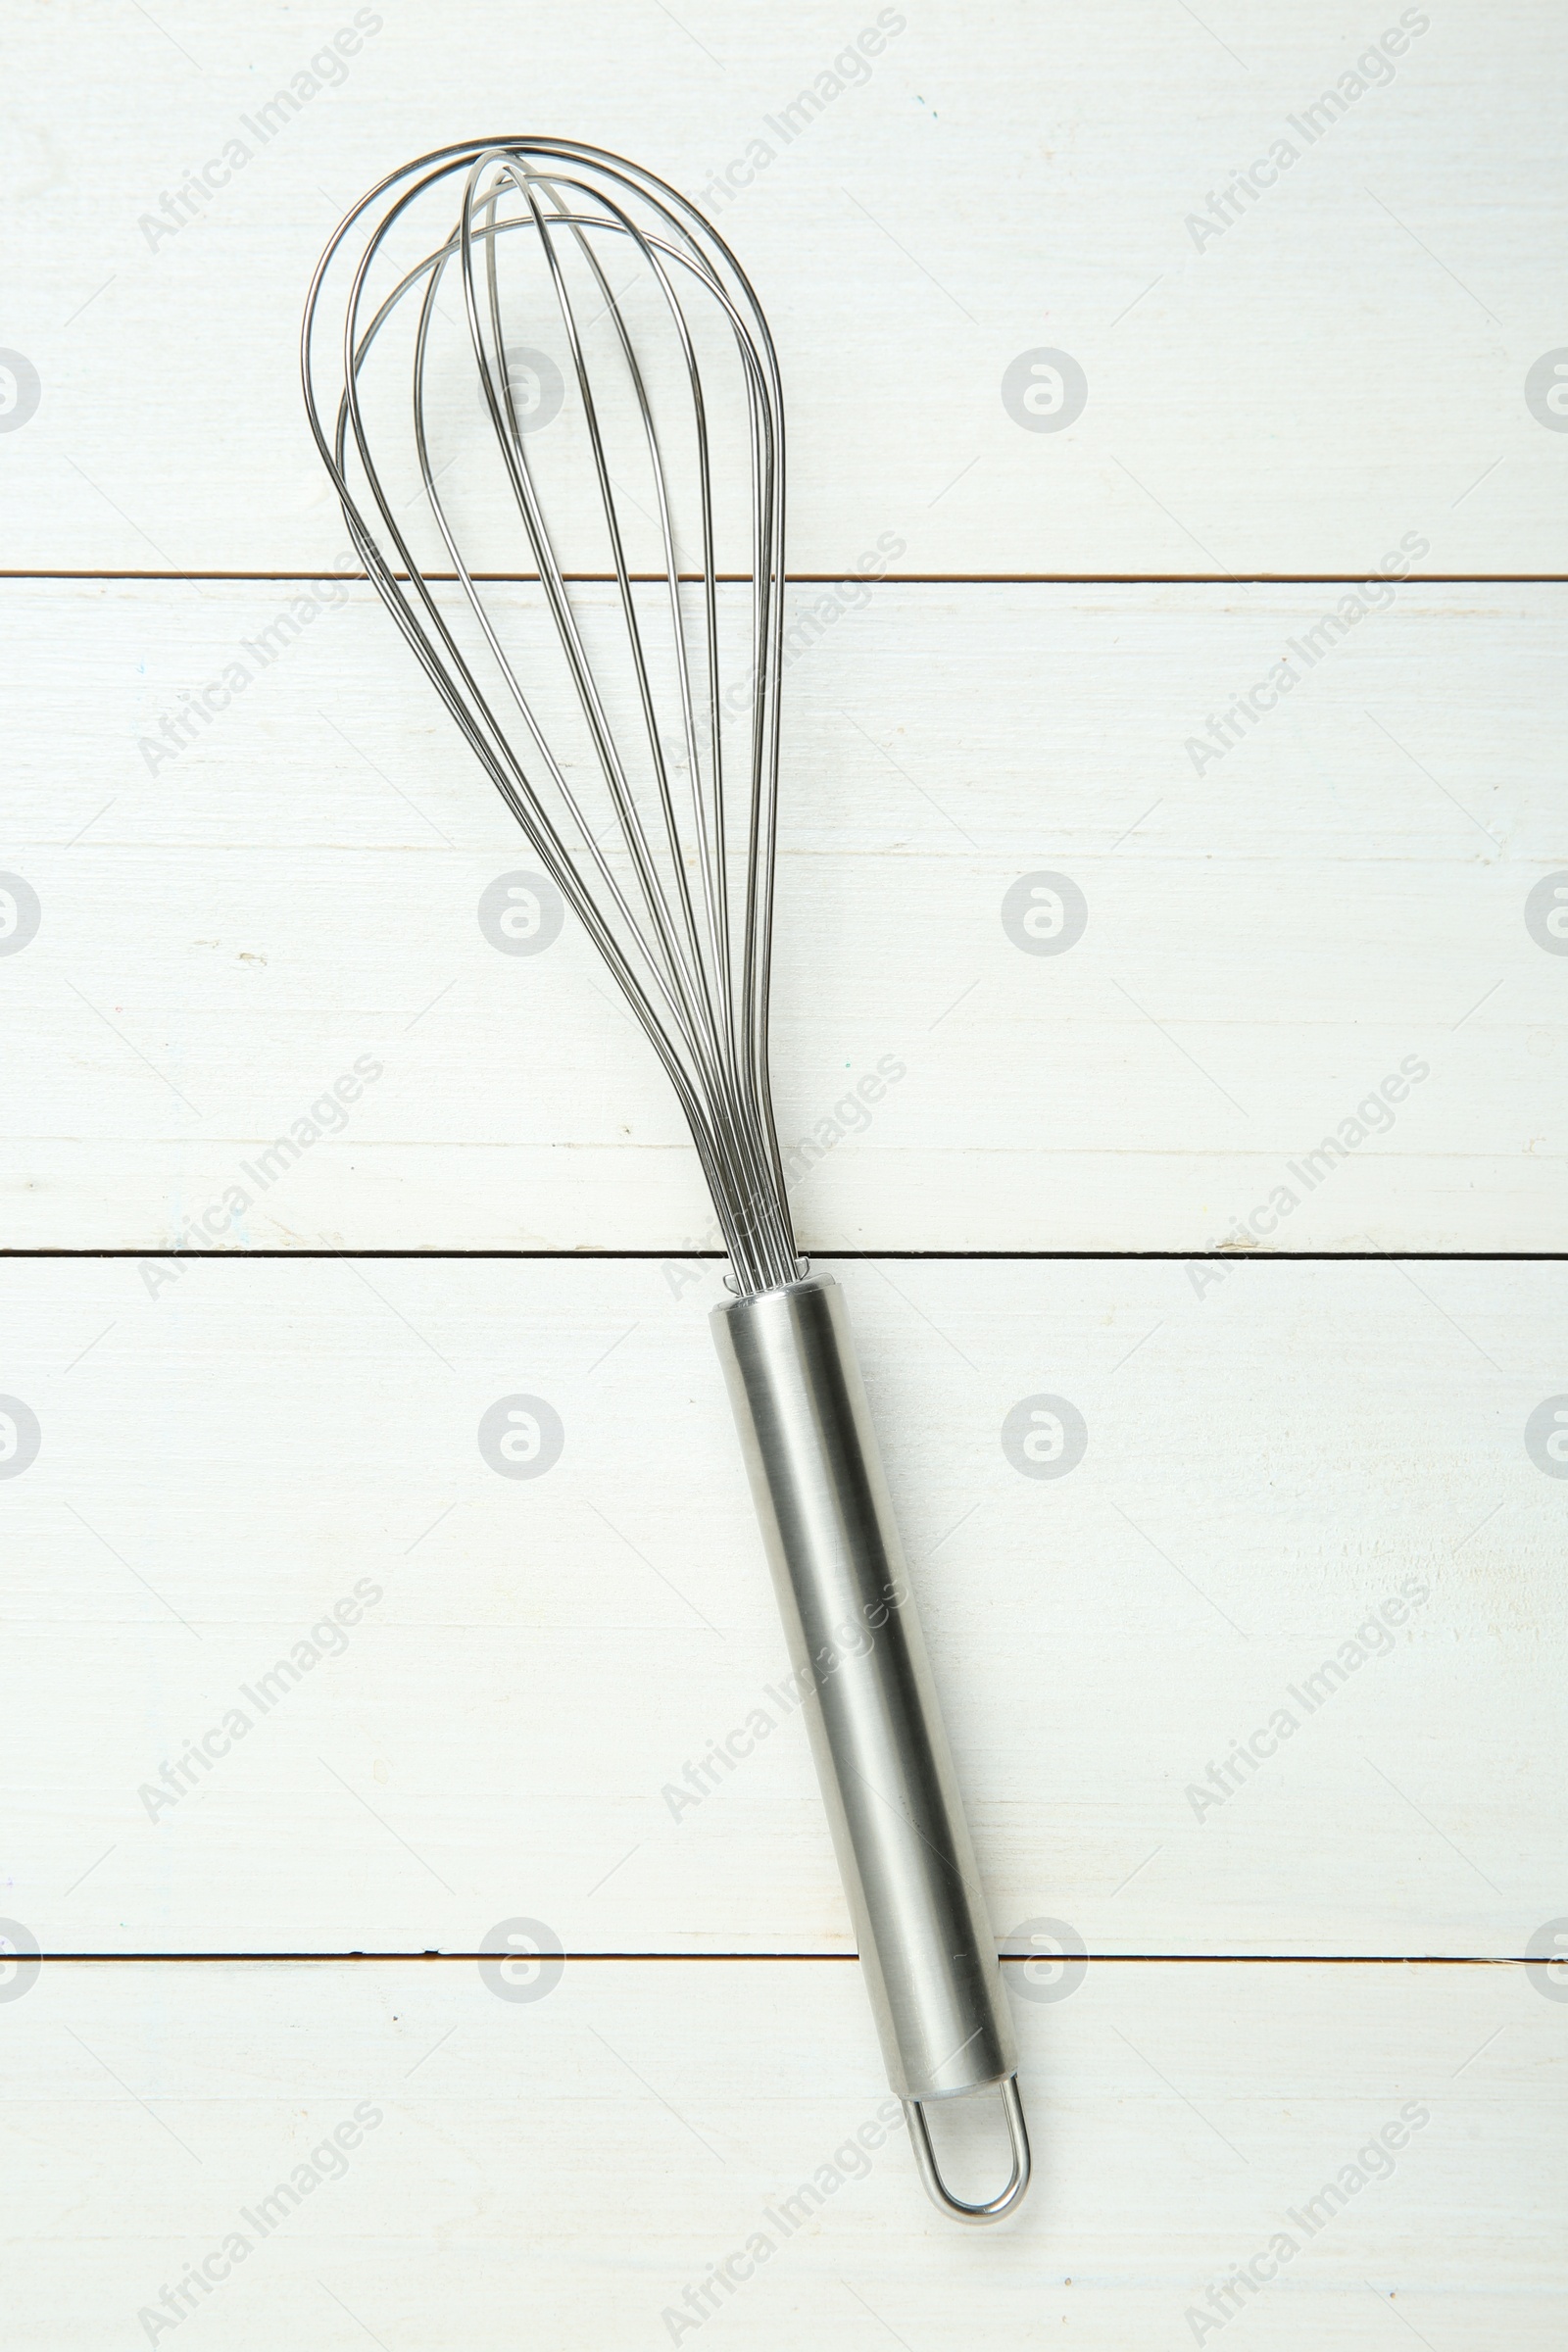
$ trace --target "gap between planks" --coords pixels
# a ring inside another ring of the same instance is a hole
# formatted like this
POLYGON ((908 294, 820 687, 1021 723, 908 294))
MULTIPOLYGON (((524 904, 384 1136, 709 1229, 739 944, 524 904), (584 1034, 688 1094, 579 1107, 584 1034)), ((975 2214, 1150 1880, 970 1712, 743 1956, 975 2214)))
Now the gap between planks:
MULTIPOLYGON (((1017 1263, 1147 1261, 1184 1263, 1210 1260, 1231 1264, 1426 1262, 1541 1264, 1568 1260, 1568 1251, 1523 1250, 1456 1251, 1379 1250, 1365 1251, 1207 1249, 1130 1250, 956 1250, 870 1248, 861 1250, 828 1249, 803 1252, 811 1262, 985 1262, 1017 1263)), ((0 1262, 42 1258, 227 1261, 254 1259, 308 1260, 395 1260, 616 1262, 666 1260, 727 1262, 727 1252, 715 1250, 587 1247, 526 1250, 452 1249, 435 1245, 406 1248, 261 1248, 206 1250, 149 1246, 0 1248, 0 1262)))
MULTIPOLYGON (((496 1956, 476 1951, 426 1951, 255 1952, 237 1950, 194 1953, 150 1952, 107 1954, 85 1952, 42 1953, 41 1964, 86 1966, 249 1964, 407 1964, 466 1965, 496 1956)), ((1306 1966, 1481 1968, 1537 1966, 1524 1955, 1423 1954, 1419 1955, 1311 1953, 1275 1955, 1204 1953, 1090 1954, 1082 1956, 1096 1966, 1137 1965, 1302 1967, 1306 1966)), ((671 1965, 859 1965, 858 1953, 620 1951, 581 1953, 567 1951, 559 1956, 573 1965, 649 1962, 671 1965)), ((1039 1955, 999 1954, 1001 1966, 1027 1965, 1039 1955)))
MULTIPOLYGON (((888 585, 1198 585, 1223 587, 1265 585, 1349 585, 1367 576, 1360 570, 1312 574, 1257 572, 1154 573, 1151 572, 1088 573, 987 572, 885 573, 863 582, 868 587, 888 585)), ((0 580, 26 581, 286 582, 318 576, 305 569, 259 571, 198 570, 0 569, 0 580)), ((1405 574, 1402 585, 1563 584, 1568 573, 1425 573, 1405 574)), ((847 572, 785 572, 785 585, 833 584, 858 575, 847 572)), ((477 571, 470 575, 476 582, 536 584, 540 575, 477 571)), ((561 576, 569 583, 615 585, 614 573, 571 571, 561 576)), ((749 573, 715 572, 716 584, 750 583, 749 573)), ((632 582, 661 584, 663 572, 629 572, 632 582)), ((420 575, 431 582, 456 584, 457 574, 433 571, 420 575)), ((338 574, 346 583, 367 584, 366 573, 338 574)), ((684 583, 699 584, 706 575, 682 572, 676 576, 684 583)), ((396 572, 393 577, 406 581, 408 573, 396 572)))

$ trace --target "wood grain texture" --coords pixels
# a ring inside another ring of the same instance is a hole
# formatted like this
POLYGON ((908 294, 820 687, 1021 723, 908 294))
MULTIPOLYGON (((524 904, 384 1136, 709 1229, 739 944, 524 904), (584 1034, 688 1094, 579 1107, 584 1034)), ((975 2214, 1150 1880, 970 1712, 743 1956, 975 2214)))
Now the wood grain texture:
MULTIPOLYGON (((1560 2341, 1560 2015, 1515 1968, 1098 1965, 1058 2002, 1015 1998, 1039 2180, 1016 2223, 975 2242, 926 2206, 901 2130, 878 2145, 885 2094, 853 1964, 571 1964, 547 1997, 524 2005, 494 1998, 468 1963, 46 1967, 25 1998, 2 2010, 12 2168, 7 2340, 19 2352, 86 2352, 149 2340, 139 2315, 205 2259, 216 2281, 156 2340, 249 2352, 284 2339, 333 2352, 369 2338, 392 2352, 460 2344, 490 2352, 518 2340, 597 2352, 674 2343, 863 2346, 887 2331, 916 2351, 971 2340, 1018 2348, 1068 2339, 1109 2351, 1194 2341, 1191 2314, 1236 2313, 1235 2337, 1279 2352, 1334 2344, 1378 2352, 1410 2329, 1445 2352, 1488 2352, 1498 2340, 1539 2352, 1560 2341), (670 2325, 717 2265, 739 2252, 731 2285, 710 2287, 701 2326, 670 2325), (1265 2283, 1209 2303, 1210 2289, 1249 2262, 1265 2283), (298 2166, 320 2180, 292 2210, 298 2166)), ((995 2176, 999 2123, 981 2109, 946 2123, 952 2169, 980 2185, 995 2176)))
POLYGON ((1438 12, 1380 66, 1378 37, 1429 13, 1391 7, 1358 23, 1233 0, 1198 14, 1152 0, 1106 12, 1014 1, 982 11, 691 4, 676 12, 608 0, 548 0, 521 17, 502 0, 457 0, 440 15, 394 0, 346 65, 331 62, 330 35, 357 13, 306 23, 281 1, 218 14, 175 0, 156 14, 28 4, 13 28, 9 337, 42 380, 37 415, 5 448, 10 566, 176 570, 314 568, 342 542, 301 414, 293 349, 305 287, 331 227, 357 196, 405 160, 466 134, 554 129, 632 154, 710 206, 758 284, 779 341, 793 424, 793 563, 836 574, 891 529, 911 572, 1365 572, 1409 530, 1426 535, 1435 572, 1556 571, 1561 565, 1564 443, 1526 408, 1526 373, 1564 337, 1559 304, 1541 268, 1564 226, 1555 125, 1539 98, 1562 72, 1564 17, 1548 0, 1438 12), (1001 398, 1008 366, 1040 349, 1065 350, 1086 374, 1088 407, 1064 431, 1021 430, 1001 398), (1230 189, 1281 141, 1297 150, 1272 186, 1230 189), (857 65, 856 36, 893 18, 904 26, 857 65), (706 191, 734 164, 756 177, 730 199, 706 191), (213 164, 214 188, 179 202, 185 175, 213 164), (100 198, 79 203, 79 158, 91 154, 100 198), (1201 227, 1216 196, 1226 227, 1201 227))
MULTIPOLYGON (((719 1270, 637 1263, 15 1261, 3 1270, 5 1387, 38 1417, 37 1459, 0 1485, 8 1572, 4 1728, 10 1907, 51 1952, 471 1950, 501 1918, 542 1917, 572 1951, 841 1953, 853 1948, 829 1843, 706 1321, 719 1270), (478 1446, 480 1417, 506 1396, 542 1397, 565 1430, 560 1460, 537 1480, 499 1477, 478 1446)), ((1036 1916, 1066 1919, 1095 1952, 1517 1955, 1561 1905, 1562 1790, 1542 1769, 1561 1707, 1561 1486, 1526 1453, 1526 1417, 1567 1387, 1564 1268, 1243 1262, 1186 1266, 859 1263, 843 1268, 999 1936, 1036 1916), (1021 1475, 1000 1433, 1021 1398, 1064 1396, 1088 1428, 1084 1458, 1061 1479, 1021 1475)))
MULTIPOLYGON (((1237 1232, 1273 1250, 1552 1249, 1561 1236, 1565 961, 1525 928, 1527 895, 1565 858, 1556 765, 1564 722, 1560 590, 1408 586, 1358 623, 1243 741, 1196 765, 1187 743, 1316 623, 1329 590, 886 585, 822 622, 790 668, 773 1058, 783 1142, 802 1145, 796 1213, 808 1248, 1205 1250, 1237 1232), (1024 954, 1003 923, 1007 892, 1059 871, 1084 894, 1088 929, 1066 955, 1024 954), (1390 1111, 1360 1106, 1409 1058, 1429 1071, 1390 1111), (1291 1170, 1344 1130, 1353 1142, 1317 1185, 1291 1170), (854 1092, 889 1056, 904 1072, 867 1109, 854 1092)), ((43 915, 31 945, 0 959, 0 996, 13 1038, 5 1166, 8 1240, 15 1246, 675 1249, 700 1243, 711 1217, 665 1082, 574 925, 539 956, 499 955, 476 921, 480 894, 531 855, 368 593, 330 583, 48 584, 0 591, 19 658, 11 690, 11 828, 0 859, 37 892, 43 915), (364 1054, 384 1074, 266 1191, 241 1174, 364 1054), (252 672, 176 752, 159 731, 237 660, 252 672)))

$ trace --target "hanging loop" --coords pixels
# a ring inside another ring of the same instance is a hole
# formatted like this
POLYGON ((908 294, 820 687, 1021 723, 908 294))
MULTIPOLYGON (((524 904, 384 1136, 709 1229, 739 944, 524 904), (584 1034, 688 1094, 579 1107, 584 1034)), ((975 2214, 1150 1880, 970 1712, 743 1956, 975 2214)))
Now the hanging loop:
POLYGON ((1015 2074, 1004 2079, 1000 2085, 1011 2149, 1012 2169, 1006 2184, 998 2195, 985 2203, 969 2203, 952 2194, 940 2176, 921 2100, 904 2100, 912 2145, 921 2180, 933 2202, 950 2217, 970 2225, 985 2225, 999 2221, 1019 2205, 1029 2184, 1032 2155, 1015 2074))

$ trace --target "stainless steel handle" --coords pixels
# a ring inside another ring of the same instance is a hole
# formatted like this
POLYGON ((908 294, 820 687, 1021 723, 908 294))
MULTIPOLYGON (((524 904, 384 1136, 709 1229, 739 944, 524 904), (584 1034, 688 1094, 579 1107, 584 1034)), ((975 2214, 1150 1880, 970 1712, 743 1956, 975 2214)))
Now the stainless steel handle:
POLYGON ((921 2175, 937 2203, 965 2221, 992 2221, 1018 2204, 1028 2180, 1029 2151, 1015 2085, 1016 2052, 992 1934, 841 1289, 830 1276, 816 1275, 718 1306, 711 1317, 762 1532, 890 2082, 906 2107, 921 2175), (1001 2196, 980 2207, 953 2197, 937 2172, 920 2104, 1003 2085, 1014 2174, 1001 2196))

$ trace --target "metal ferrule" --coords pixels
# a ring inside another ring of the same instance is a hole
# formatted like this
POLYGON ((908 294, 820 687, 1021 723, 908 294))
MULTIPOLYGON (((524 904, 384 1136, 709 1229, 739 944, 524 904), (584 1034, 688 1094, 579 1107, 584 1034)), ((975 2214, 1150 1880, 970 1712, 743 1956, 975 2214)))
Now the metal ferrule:
MULTIPOLYGON (((816 1275, 716 1307, 711 1320, 732 1401, 891 2085, 905 2102, 939 2100, 1004 2082, 1018 2063, 996 1949, 841 1290, 830 1276, 816 1275)), ((971 2218, 995 2218, 989 2209, 962 2208, 971 2218)))

